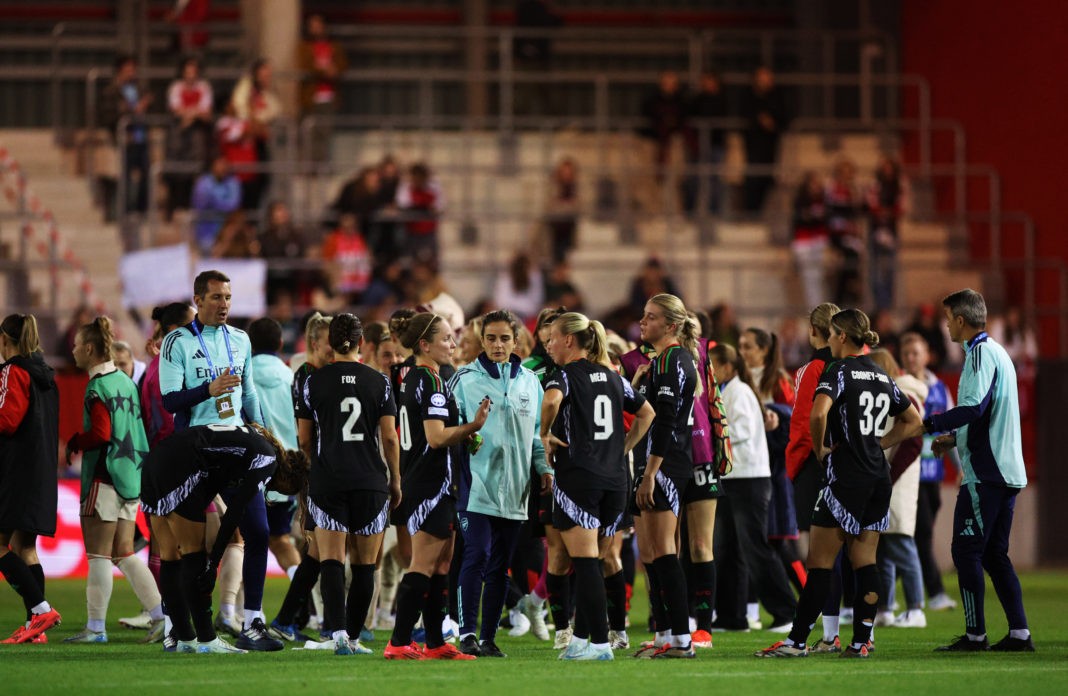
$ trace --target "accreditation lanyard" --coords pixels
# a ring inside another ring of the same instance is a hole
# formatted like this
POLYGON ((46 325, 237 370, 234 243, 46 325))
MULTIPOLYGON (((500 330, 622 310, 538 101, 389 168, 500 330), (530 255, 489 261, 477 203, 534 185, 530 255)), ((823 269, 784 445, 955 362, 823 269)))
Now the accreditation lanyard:
MULTIPOLYGON (((214 379, 219 376, 214 365, 212 358, 201 333, 197 326, 197 320, 192 321, 192 329, 199 342, 207 362, 212 379, 214 379)), ((224 340, 228 356, 230 374, 235 374, 235 369, 229 336, 225 325, 221 325, 221 330, 224 336, 224 340)))

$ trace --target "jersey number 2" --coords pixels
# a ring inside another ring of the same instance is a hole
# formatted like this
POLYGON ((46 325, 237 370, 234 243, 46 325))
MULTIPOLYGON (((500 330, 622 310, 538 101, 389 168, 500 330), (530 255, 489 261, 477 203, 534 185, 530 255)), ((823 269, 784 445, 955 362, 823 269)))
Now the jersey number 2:
POLYGON ((361 404, 357 398, 353 397, 346 397, 340 401, 340 409, 342 413, 349 413, 349 416, 342 427, 342 440, 347 442, 352 441, 362 441, 366 438, 363 433, 355 432, 362 409, 361 404))

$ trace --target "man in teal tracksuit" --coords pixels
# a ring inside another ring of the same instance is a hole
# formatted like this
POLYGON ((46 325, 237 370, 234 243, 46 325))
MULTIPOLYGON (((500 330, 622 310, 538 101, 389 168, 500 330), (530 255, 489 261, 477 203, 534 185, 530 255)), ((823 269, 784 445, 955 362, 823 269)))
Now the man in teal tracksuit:
MULTIPOLYGON (((163 406, 175 416, 175 431, 208 424, 240 426, 246 422, 264 423, 253 377, 251 343, 245 332, 227 325, 232 298, 229 279, 224 273, 212 270, 200 273, 194 281, 194 303, 198 311, 192 322, 169 333, 162 343, 159 375, 163 406)), ((245 593, 245 627, 238 637, 237 646, 245 650, 267 651, 282 650, 282 643, 267 635, 262 612, 262 602, 267 562, 268 528, 264 498, 256 495, 248 505, 239 527, 245 545, 242 571, 245 593)))
POLYGON ((937 650, 957 652, 994 651, 1034 652, 1023 603, 1020 584, 1007 551, 1017 495, 1028 484, 1022 452, 1019 402, 1015 368, 1005 349, 986 334, 987 309, 982 295, 968 288, 949 295, 942 302, 950 337, 964 346, 966 354, 960 381, 956 407, 927 418, 922 424, 926 434, 945 432, 933 441, 933 451, 938 456, 955 446, 960 454, 963 476, 954 514, 952 553, 962 596, 966 631, 958 640, 937 650), (991 647, 987 640, 984 611, 985 571, 989 574, 1008 621, 1009 635, 991 647))
POLYGON ((519 326, 514 317, 505 311, 487 313, 482 326, 483 352, 470 364, 460 369, 451 381, 451 389, 462 419, 472 419, 482 400, 488 397, 492 404, 490 414, 481 431, 482 445, 467 458, 461 480, 458 507, 459 523, 465 546, 458 584, 461 648, 466 653, 489 657, 504 656, 494 642, 498 621, 505 600, 508 567, 523 523, 527 518, 533 467, 539 475, 542 490, 551 487, 552 474, 539 437, 542 390, 539 380, 512 352, 519 326), (475 638, 480 596, 483 616, 479 642, 475 638))

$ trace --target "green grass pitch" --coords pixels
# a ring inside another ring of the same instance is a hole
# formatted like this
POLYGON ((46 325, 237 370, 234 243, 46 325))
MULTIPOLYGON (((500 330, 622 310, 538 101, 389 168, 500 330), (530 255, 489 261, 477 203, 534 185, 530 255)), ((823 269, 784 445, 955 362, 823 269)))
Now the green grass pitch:
MULTIPOLYGON (((550 646, 531 637, 510 638, 502 631, 498 641, 509 659, 454 663, 427 662, 399 663, 383 661, 380 649, 389 636, 379 632, 373 643, 376 655, 341 658, 330 653, 287 650, 282 653, 223 656, 163 654, 159 645, 138 645, 140 633, 120 628, 116 618, 138 612, 129 584, 117 577, 110 609, 107 645, 63 645, 62 639, 80 630, 85 620, 84 581, 53 581, 48 584, 48 597, 64 616, 63 626, 48 633, 49 645, 0 646, 0 694, 16 696, 23 694, 218 694, 484 694, 557 696, 567 694, 653 694, 669 696, 707 694, 845 694, 850 696, 952 694, 1013 696, 1068 693, 1068 572, 1036 572, 1023 575, 1024 596, 1037 648, 1037 654, 933 654, 932 649, 963 631, 961 610, 929 614, 927 629, 877 629, 875 655, 865 662, 824 655, 795 660, 757 660, 750 654, 778 638, 762 630, 744 634, 716 634, 714 649, 699 651, 697 659, 688 661, 638 661, 622 653, 613 663, 562 663, 550 646)), ((0 587, 0 628, 6 633, 22 621, 22 604, 9 587, 0 587)), ((991 641, 1006 634, 1005 621, 992 590, 988 589, 987 606, 991 641)), ((646 604, 636 597, 632 613, 631 642, 649 638, 643 630, 646 604)), ((286 581, 269 580, 265 608, 269 618, 282 598, 286 581)))

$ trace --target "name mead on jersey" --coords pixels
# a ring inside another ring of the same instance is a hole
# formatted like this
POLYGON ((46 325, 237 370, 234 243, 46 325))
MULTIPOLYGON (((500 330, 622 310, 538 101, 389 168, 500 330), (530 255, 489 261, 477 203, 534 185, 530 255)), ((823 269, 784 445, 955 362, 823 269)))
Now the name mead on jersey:
POLYGON ((603 373, 593 373, 589 375, 591 382, 607 382, 607 375, 603 373))

